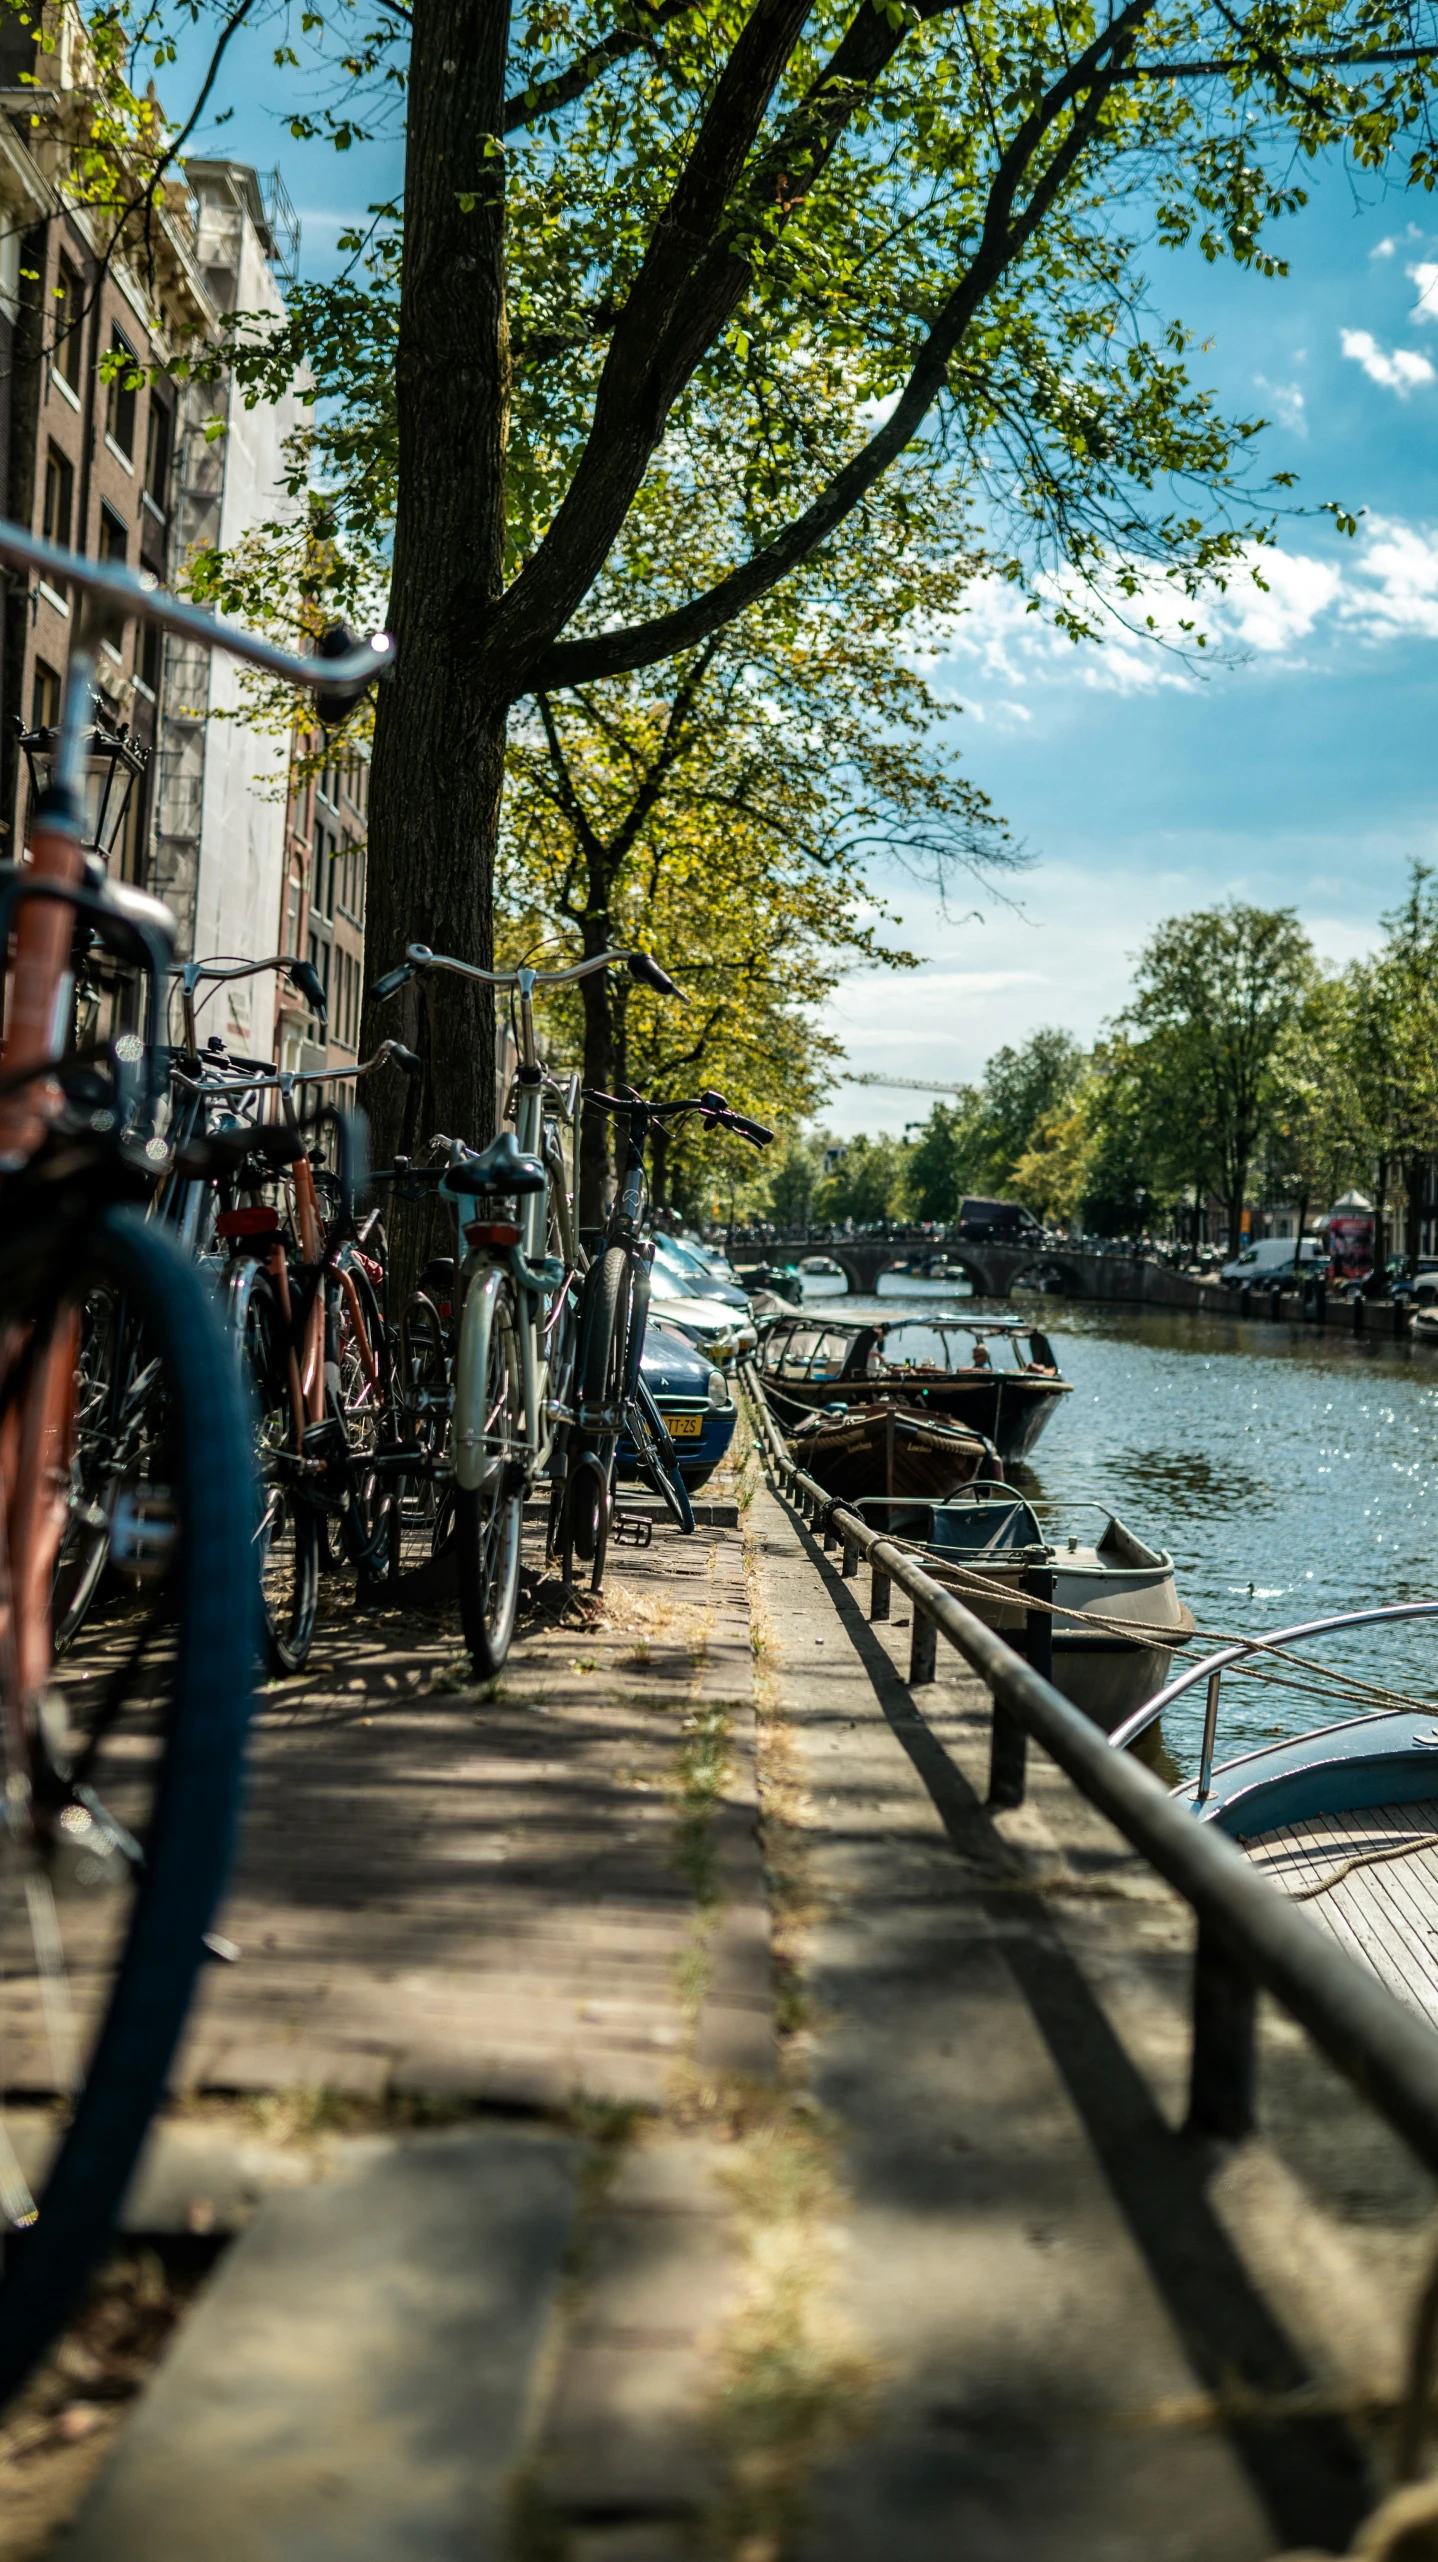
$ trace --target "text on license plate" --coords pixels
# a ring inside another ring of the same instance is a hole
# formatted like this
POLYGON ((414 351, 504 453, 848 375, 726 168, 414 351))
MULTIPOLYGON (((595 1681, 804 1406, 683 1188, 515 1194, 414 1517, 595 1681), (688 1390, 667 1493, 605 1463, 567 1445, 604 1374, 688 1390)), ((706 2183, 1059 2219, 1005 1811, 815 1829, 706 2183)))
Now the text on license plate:
POLYGON ((705 1417, 700 1414, 672 1414, 665 1417, 666 1429, 673 1440, 697 1438, 701 1436, 705 1417))

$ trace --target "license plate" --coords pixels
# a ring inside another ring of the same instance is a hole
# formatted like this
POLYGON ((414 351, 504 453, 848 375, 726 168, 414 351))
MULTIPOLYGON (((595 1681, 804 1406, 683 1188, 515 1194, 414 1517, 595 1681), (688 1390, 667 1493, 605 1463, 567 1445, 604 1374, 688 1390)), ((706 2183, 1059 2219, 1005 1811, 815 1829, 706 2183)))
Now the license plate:
POLYGON ((667 1430, 672 1440, 695 1439, 701 1437, 705 1417, 699 1414, 671 1414, 664 1418, 667 1430))

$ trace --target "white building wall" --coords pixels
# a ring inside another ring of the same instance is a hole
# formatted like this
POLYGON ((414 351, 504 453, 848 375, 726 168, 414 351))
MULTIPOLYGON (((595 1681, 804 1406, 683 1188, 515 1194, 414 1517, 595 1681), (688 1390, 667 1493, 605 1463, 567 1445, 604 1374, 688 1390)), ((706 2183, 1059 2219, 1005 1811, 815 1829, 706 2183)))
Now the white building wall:
MULTIPOLYGON (((238 712, 244 700, 243 680, 235 662, 216 652, 210 660, 193 945, 196 954, 260 958, 277 951, 281 917, 288 742, 239 719, 213 716, 238 712)), ((299 404, 293 396, 247 409, 232 381, 205 405, 226 417, 217 534, 211 537, 228 550, 248 531, 284 512, 282 465, 284 442, 298 421, 299 404)), ((191 170, 201 204, 199 257, 219 301, 247 312, 280 314, 284 307, 241 183, 254 175, 237 169, 231 203, 216 180, 191 170)), ((274 998, 272 981, 241 982, 209 1007, 210 1026, 243 1048, 260 1026, 260 1054, 267 1054, 274 998)))

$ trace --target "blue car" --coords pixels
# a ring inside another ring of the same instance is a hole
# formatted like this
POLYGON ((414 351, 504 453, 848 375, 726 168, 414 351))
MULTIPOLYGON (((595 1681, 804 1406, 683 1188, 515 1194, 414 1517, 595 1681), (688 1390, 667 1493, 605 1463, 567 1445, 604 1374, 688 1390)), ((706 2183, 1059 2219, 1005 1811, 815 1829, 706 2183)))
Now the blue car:
MULTIPOLYGON (((725 1374, 710 1364, 681 1331, 653 1317, 647 1327, 642 1373, 679 1454, 681 1474, 691 1493, 705 1484, 727 1452, 735 1429, 736 1411, 725 1374)), ((617 1456, 619 1477, 632 1481, 636 1475, 635 1452, 627 1436, 619 1441, 617 1456)))

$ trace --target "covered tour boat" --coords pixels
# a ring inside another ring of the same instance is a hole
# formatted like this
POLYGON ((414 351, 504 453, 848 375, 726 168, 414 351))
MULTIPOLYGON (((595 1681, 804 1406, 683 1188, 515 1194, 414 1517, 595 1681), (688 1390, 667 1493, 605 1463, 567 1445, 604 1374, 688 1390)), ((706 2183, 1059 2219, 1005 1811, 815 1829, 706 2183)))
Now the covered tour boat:
POLYGON ((841 1404, 851 1415, 867 1404, 899 1403, 908 1412, 956 1423, 992 1442, 1004 1462, 1024 1458, 1071 1386, 1061 1375, 1048 1337, 1022 1320, 989 1317, 966 1319, 946 1309, 886 1318, 847 1319, 816 1311, 777 1318, 765 1328, 757 1358, 764 1389, 780 1426, 791 1430, 806 1414, 841 1404), (942 1360, 902 1358, 904 1329, 911 1339, 938 1335, 942 1360))

